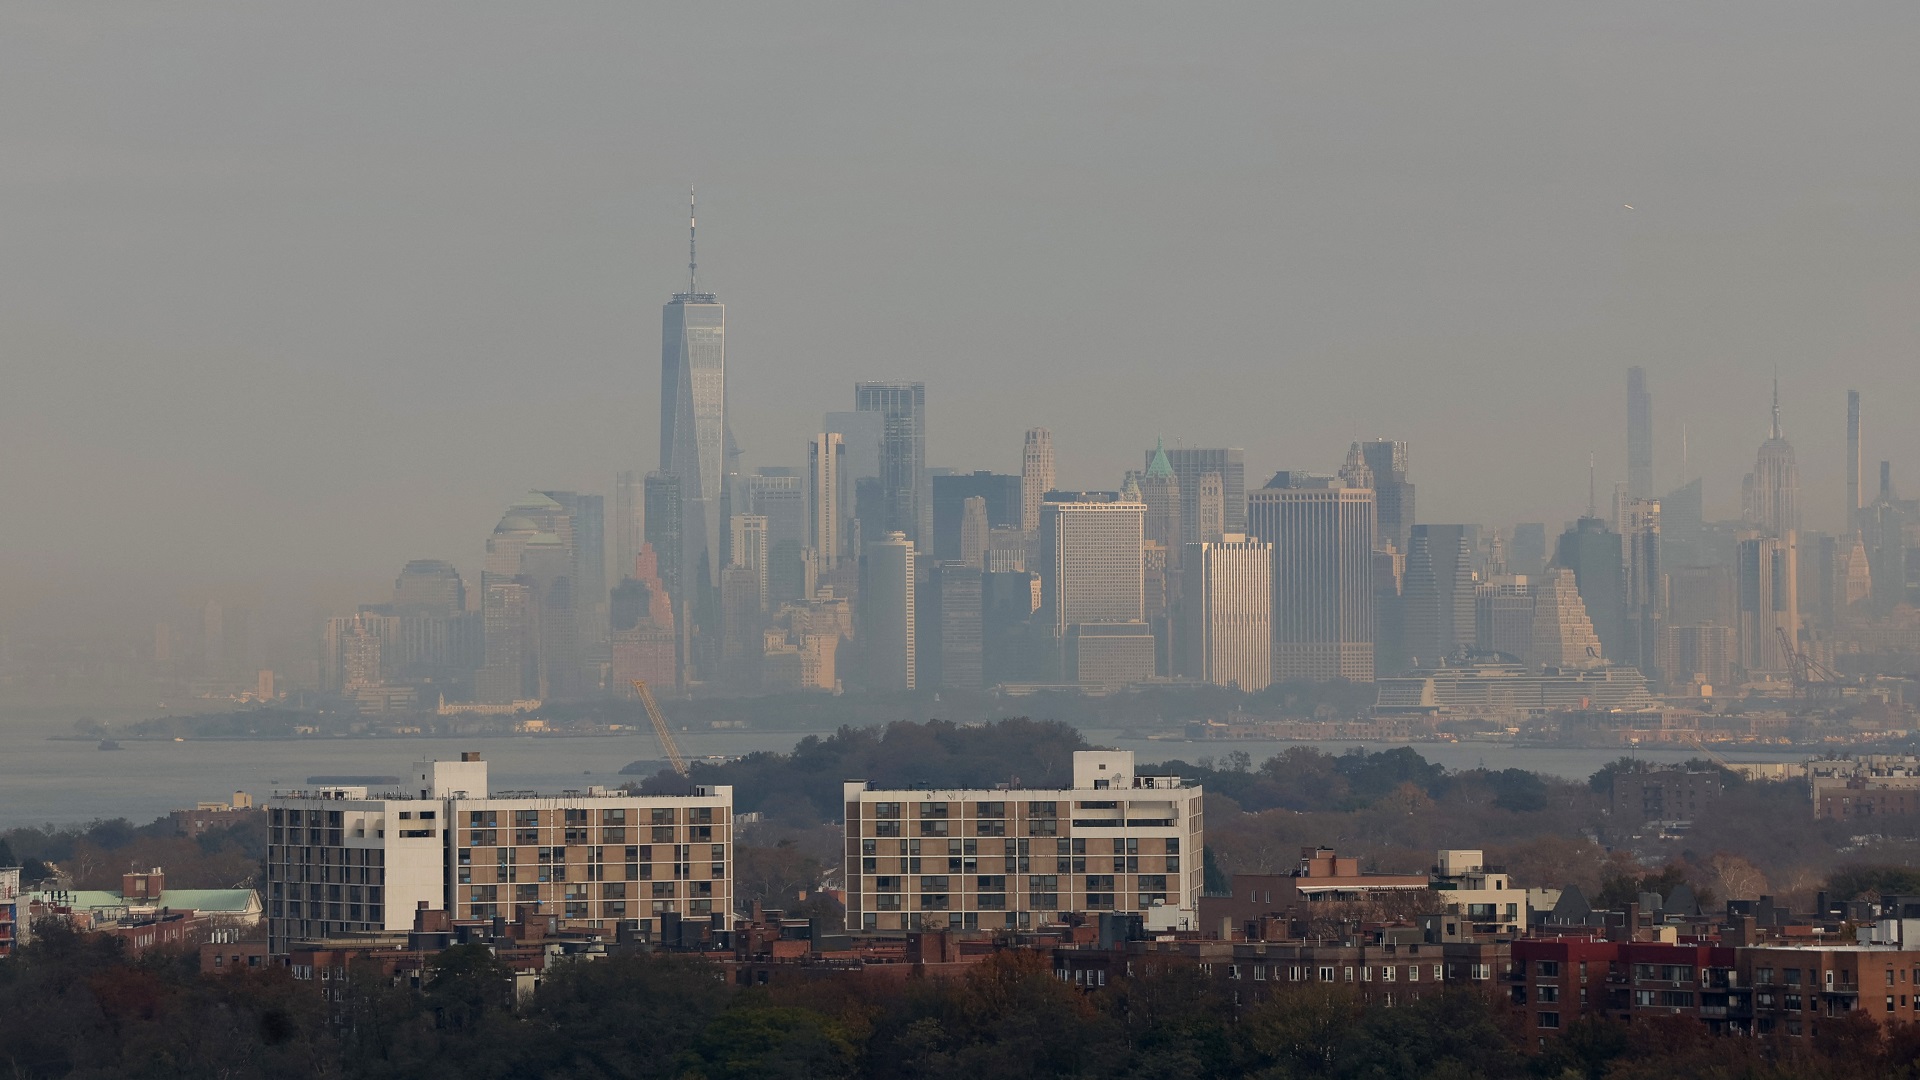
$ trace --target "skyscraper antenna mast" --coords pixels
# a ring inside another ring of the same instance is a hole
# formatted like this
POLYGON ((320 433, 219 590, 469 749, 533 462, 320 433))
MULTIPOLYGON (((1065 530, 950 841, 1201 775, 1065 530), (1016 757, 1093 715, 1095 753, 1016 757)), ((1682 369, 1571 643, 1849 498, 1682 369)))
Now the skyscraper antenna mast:
POLYGON ((1588 517, 1592 518, 1597 517, 1597 491, 1595 477, 1594 456, 1590 451, 1589 458, 1589 498, 1588 517))
POLYGON ((696 248, 696 234, 697 226, 695 192, 694 186, 690 185, 689 196, 689 295, 696 291, 696 273, 697 269, 696 248))

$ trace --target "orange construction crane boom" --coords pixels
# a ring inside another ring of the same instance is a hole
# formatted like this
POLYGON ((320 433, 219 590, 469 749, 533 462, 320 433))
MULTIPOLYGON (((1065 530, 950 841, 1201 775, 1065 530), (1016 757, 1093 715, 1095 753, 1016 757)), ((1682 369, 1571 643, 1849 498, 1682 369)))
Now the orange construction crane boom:
POLYGON ((635 678, 631 683, 638 694, 656 735, 674 770, 683 777, 689 774, 688 763, 671 734, 664 717, 646 682, 635 678))

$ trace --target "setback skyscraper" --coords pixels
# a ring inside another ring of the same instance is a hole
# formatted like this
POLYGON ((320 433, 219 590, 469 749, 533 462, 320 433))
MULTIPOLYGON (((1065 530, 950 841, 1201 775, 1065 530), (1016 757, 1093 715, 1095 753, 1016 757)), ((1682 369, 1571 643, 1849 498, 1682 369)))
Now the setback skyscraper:
POLYGON ((1053 450, 1050 431, 1044 428, 1034 428, 1026 431, 1022 461, 1022 506, 1021 531, 1031 537, 1039 528, 1040 508, 1048 491, 1054 490, 1056 482, 1053 450))
POLYGON ((1556 566, 1573 571, 1585 610, 1602 645, 1604 658, 1621 664, 1634 664, 1635 657, 1629 641, 1626 613, 1626 586, 1621 535, 1609 528, 1606 520, 1590 514, 1581 518, 1559 538, 1554 561, 1556 566))
POLYGON ((1187 537, 1182 510, 1180 483, 1165 452, 1164 443, 1160 442, 1147 456, 1147 465, 1140 481, 1142 497, 1146 507, 1145 527, 1147 540, 1162 545, 1173 563, 1178 566, 1187 537))
POLYGON ((880 414, 883 419, 880 470, 883 527, 889 532, 899 531, 918 546, 930 550, 933 530, 930 477, 926 463, 926 417, 925 384, 920 382, 877 381, 856 383, 855 404, 857 411, 880 414))
POLYGON ((1770 535, 1785 537, 1799 529, 1798 477, 1794 451, 1782 433, 1777 377, 1773 392, 1771 434, 1761 445, 1756 458, 1755 470, 1748 479, 1747 517, 1750 525, 1770 535))

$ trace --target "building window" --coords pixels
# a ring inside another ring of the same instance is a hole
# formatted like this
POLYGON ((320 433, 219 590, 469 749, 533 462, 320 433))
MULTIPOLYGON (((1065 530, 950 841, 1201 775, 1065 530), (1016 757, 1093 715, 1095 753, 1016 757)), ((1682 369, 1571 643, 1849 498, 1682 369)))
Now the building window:
POLYGON ((1560 1027, 1560 1015, 1556 1012, 1539 1012, 1537 1016, 1537 1026, 1542 1029, 1556 1029, 1560 1027))

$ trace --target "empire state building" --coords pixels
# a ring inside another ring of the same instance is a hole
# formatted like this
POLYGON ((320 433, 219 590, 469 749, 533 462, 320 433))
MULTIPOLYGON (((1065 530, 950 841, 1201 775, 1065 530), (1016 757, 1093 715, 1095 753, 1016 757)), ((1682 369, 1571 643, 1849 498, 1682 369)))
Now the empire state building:
POLYGON ((1759 447, 1754 471, 1748 479, 1746 507, 1748 521, 1754 527, 1773 536, 1783 538, 1798 531, 1800 523, 1797 468, 1794 451, 1782 434, 1777 378, 1773 392, 1771 435, 1759 447))

